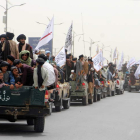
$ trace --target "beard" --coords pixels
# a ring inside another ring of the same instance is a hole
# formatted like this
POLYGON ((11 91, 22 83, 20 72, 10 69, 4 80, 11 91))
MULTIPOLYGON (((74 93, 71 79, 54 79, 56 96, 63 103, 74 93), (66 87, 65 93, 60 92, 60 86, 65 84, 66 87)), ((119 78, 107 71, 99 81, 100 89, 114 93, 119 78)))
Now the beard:
POLYGON ((25 43, 26 42, 20 42, 19 45, 23 46, 25 43))

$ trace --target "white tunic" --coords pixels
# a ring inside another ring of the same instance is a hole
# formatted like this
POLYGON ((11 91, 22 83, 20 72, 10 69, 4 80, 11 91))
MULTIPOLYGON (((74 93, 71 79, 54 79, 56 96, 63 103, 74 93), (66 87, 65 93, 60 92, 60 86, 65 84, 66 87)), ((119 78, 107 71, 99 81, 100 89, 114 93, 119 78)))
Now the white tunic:
POLYGON ((55 75, 53 66, 47 62, 45 62, 43 66, 47 71, 48 75, 48 80, 45 85, 45 86, 49 86, 55 83, 55 75))
MULTIPOLYGON (((44 80, 42 84, 43 85, 45 86, 47 82, 48 80, 48 74, 45 68, 41 67, 41 72, 43 80, 44 80)), ((34 73, 33 77, 34 81, 34 87, 38 87, 38 79, 37 68, 34 68, 34 73)), ((40 91, 45 90, 45 87, 43 88, 39 88, 40 91)))

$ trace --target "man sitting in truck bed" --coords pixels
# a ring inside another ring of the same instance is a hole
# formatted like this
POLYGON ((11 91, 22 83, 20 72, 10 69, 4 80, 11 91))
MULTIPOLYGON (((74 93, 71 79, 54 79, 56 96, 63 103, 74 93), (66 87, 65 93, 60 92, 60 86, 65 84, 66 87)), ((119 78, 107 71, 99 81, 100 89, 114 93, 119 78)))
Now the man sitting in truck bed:
POLYGON ((24 86, 32 86, 33 84, 33 68, 25 64, 22 64, 20 60, 18 59, 17 58, 14 62, 14 64, 18 69, 21 76, 21 82, 22 82, 24 86))

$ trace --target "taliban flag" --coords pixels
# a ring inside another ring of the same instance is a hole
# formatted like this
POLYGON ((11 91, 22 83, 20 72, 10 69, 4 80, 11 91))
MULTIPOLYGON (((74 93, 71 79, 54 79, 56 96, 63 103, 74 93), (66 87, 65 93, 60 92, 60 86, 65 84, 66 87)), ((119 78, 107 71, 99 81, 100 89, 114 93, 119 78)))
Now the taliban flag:
POLYGON ((45 31, 39 41, 38 44, 35 49, 36 50, 45 45, 50 41, 53 39, 53 34, 54 22, 54 18, 52 18, 52 19, 48 25, 45 31))
POLYGON ((69 52, 71 52, 72 48, 72 33, 73 25, 72 23, 68 31, 66 38, 65 45, 65 49, 69 52))
POLYGON ((114 51, 113 58, 114 60, 118 58, 117 51, 117 46, 114 51))
POLYGON ((127 65, 128 70, 131 66, 135 65, 136 61, 134 57, 132 58, 131 58, 127 64, 127 65))
POLYGON ((99 52, 99 46, 97 45, 96 53, 98 54, 99 52))

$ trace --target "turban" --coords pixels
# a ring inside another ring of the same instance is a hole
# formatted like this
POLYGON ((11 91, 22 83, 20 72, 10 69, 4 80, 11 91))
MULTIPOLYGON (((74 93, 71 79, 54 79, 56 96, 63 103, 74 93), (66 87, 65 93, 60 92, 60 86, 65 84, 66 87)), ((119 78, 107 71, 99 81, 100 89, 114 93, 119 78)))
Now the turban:
POLYGON ((20 61, 22 60, 16 59, 14 61, 14 66, 20 63, 22 62, 20 61))
POLYGON ((17 38, 18 43, 20 39, 25 39, 26 41, 26 36, 24 34, 20 34, 17 38))
POLYGON ((14 34, 9 32, 6 32, 6 36, 8 40, 12 40, 14 38, 14 34))
POLYGON ((9 66, 9 63, 5 61, 3 61, 0 66, 2 67, 9 66))
POLYGON ((37 57, 40 58, 44 59, 44 61, 47 61, 47 56, 43 55, 45 54, 41 54, 37 57))
POLYGON ((8 54, 7 59, 8 59, 12 61, 13 63, 15 59, 13 56, 9 55, 8 54))

